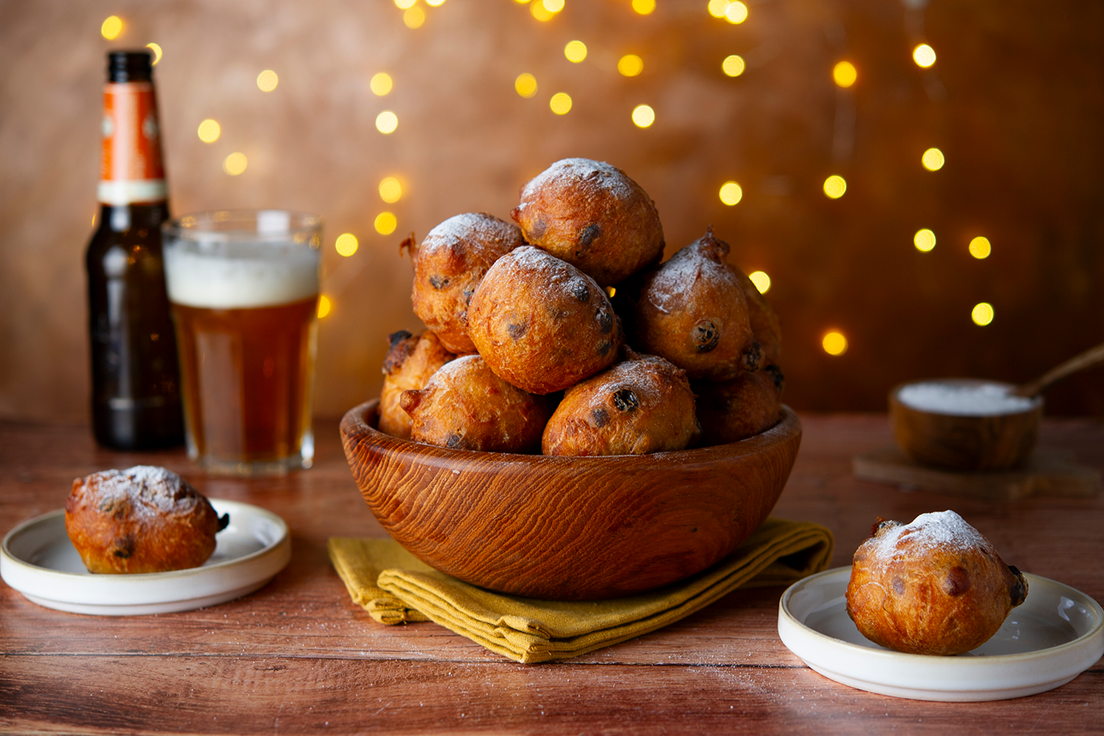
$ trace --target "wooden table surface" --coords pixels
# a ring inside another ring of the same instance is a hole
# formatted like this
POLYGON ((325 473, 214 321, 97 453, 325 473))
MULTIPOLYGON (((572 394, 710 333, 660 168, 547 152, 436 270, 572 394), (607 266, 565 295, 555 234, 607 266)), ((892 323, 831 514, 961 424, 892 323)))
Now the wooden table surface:
MULTIPOLYGON (((776 630, 779 588, 739 591, 666 629, 575 659, 543 665, 518 665, 432 623, 392 627, 380 626, 351 601, 326 556, 327 537, 384 534, 361 500, 342 455, 335 420, 317 423, 318 455, 315 468, 278 479, 240 480, 208 478, 190 466, 181 451, 138 455, 97 449, 85 427, 0 423, 0 535, 24 520, 62 507, 73 479, 98 470, 156 463, 178 471, 208 496, 249 502, 272 510, 287 521, 292 533, 293 560, 268 586, 240 600, 187 613, 118 618, 76 615, 41 608, 0 583, 0 731, 23 733, 546 733, 550 734, 720 732, 788 733, 1101 733, 1104 728, 1104 660, 1058 690, 1026 698, 986 703, 948 704, 896 699, 847 688, 812 672, 780 642, 776 630)), ((1056 579, 1104 602, 1104 496, 1074 498, 1032 497, 1009 503, 993 503, 905 490, 854 479, 852 456, 891 443, 885 416, 805 416, 802 450, 775 515, 819 522, 833 530, 837 543, 833 566, 845 565, 877 516, 911 521, 918 513, 954 508, 991 540, 1006 559, 1025 571, 1056 579)), ((1047 420, 1040 444, 1073 450, 1082 465, 1104 470, 1104 424, 1091 420, 1047 420)))

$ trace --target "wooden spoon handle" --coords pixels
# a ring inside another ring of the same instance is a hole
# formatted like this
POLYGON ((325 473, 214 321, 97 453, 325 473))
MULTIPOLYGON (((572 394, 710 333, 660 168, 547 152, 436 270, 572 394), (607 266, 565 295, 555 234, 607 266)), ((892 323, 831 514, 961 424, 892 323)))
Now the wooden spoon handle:
POLYGON ((1017 387, 1012 393, 1019 396, 1034 397, 1053 384, 1063 378, 1104 361, 1104 342, 1076 356, 1052 369, 1039 378, 1029 383, 1017 387))

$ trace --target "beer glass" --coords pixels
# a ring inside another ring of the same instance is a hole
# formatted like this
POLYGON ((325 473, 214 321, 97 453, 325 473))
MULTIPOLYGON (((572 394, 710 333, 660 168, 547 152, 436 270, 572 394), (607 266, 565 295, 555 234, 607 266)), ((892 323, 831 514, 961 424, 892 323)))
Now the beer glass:
POLYGON ((231 210, 186 215, 163 224, 165 276, 178 344, 188 457, 213 474, 252 475, 281 473, 312 465, 314 447, 311 420, 319 290, 321 222, 317 216, 278 210, 231 210))

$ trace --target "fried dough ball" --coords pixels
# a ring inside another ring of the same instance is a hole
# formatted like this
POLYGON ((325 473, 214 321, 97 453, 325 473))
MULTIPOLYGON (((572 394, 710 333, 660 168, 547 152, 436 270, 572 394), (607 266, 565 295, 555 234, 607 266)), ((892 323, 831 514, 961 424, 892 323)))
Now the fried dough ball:
POLYGON ((879 518, 872 535, 856 551, 846 595, 848 613, 865 638, 890 649, 913 654, 952 655, 971 651, 989 640, 1000 628, 1011 609, 1023 603, 1027 595, 1027 583, 1019 570, 1006 564, 988 540, 953 511, 923 514, 907 525, 879 518))
POLYGON ((643 275, 630 289, 632 343, 641 351, 661 356, 684 369, 692 380, 726 381, 736 378, 740 373, 758 370, 762 359, 762 348, 755 338, 750 319, 748 301, 735 270, 726 263, 730 245, 714 237, 710 228, 706 235, 679 251, 657 269, 643 275))
POLYGON ((775 365, 769 364, 758 372, 742 374, 734 380, 722 383, 704 382, 693 382, 692 387, 697 396, 698 418, 702 427, 702 443, 706 445, 724 444, 741 440, 759 434, 775 425, 781 417, 782 411, 781 399, 784 382, 782 371, 775 365))
POLYGON ((511 385, 494 374, 479 355, 468 355, 456 359, 444 365, 433 375, 422 389, 402 392, 401 406, 412 418, 411 438, 416 441, 456 449, 521 453, 537 451, 542 431, 551 413, 550 403, 546 398, 528 393, 511 385))
POLYGON ((749 319, 755 341, 760 344, 762 352, 762 365, 771 363, 777 366, 781 359, 781 327, 778 315, 748 276, 739 267, 729 265, 742 287, 747 301, 749 319))
POLYGON ((109 574, 154 573, 198 567, 208 559, 216 549, 216 534, 229 524, 229 515, 219 517, 207 499, 178 475, 162 467, 136 466, 128 469, 102 471, 75 480, 65 505, 65 524, 68 536, 89 572, 109 574))
POLYGON ((684 371, 658 356, 634 356, 568 389, 545 429, 542 441, 543 454, 581 456, 642 454, 654 452, 684 449, 696 439, 700 432, 695 413, 695 400, 684 371))
POLYGON ((574 265, 603 286, 616 284, 644 267, 659 261, 664 249, 663 229, 654 203, 641 187, 620 170, 606 163, 582 158, 570 158, 556 162, 524 186, 521 193, 521 202, 510 214, 521 227, 527 241, 574 265))
POLYGON ((457 354, 469 354, 476 351, 467 333, 467 310, 472 294, 488 268, 501 256, 524 243, 521 231, 517 226, 485 213, 467 213, 451 217, 430 230, 420 245, 415 245, 412 236, 401 245, 410 251, 415 271, 412 294, 413 312, 437 335, 448 350, 457 354))
POLYGON ((548 394, 562 390, 604 369, 616 361, 619 347, 623 340, 622 328, 605 292, 588 276, 573 266, 536 247, 523 246, 502 257, 489 269, 471 301, 469 308, 469 333, 480 354, 495 373, 515 386, 535 394, 548 394))
POLYGON ((428 380, 441 366, 456 357, 444 347, 435 333, 428 331, 417 337, 403 330, 389 335, 390 347, 383 364, 384 381, 379 404, 379 430, 393 436, 404 439, 410 439, 411 416, 399 406, 403 391, 423 388, 428 380))

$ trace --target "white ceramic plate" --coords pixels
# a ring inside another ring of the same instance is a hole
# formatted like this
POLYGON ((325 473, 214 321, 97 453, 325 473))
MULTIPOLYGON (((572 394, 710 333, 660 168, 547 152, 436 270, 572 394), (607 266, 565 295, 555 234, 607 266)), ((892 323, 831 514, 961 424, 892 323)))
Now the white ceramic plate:
POLYGON ((783 643, 812 669, 833 680, 855 688, 896 697, 938 701, 982 701, 1014 698, 1043 692, 1064 685, 1104 656, 1104 612, 1094 600, 1073 588, 1039 576, 1025 574, 1030 589, 1025 603, 1013 610, 998 633, 981 647, 967 654, 950 657, 902 654, 881 647, 862 637, 846 612, 845 594, 850 576, 850 567, 840 567, 807 578, 787 588, 780 601, 778 632, 783 643))
POLYGON ((230 514, 230 525, 218 533, 216 550, 202 567, 162 573, 119 575, 93 575, 88 572, 68 537, 64 522, 64 510, 57 510, 22 523, 5 536, 0 554, 0 578, 34 603, 53 609, 83 614, 116 616, 179 612, 223 603, 259 589, 285 567, 290 558, 290 540, 286 523, 277 515, 252 505, 233 501, 210 499, 219 516, 230 514))

